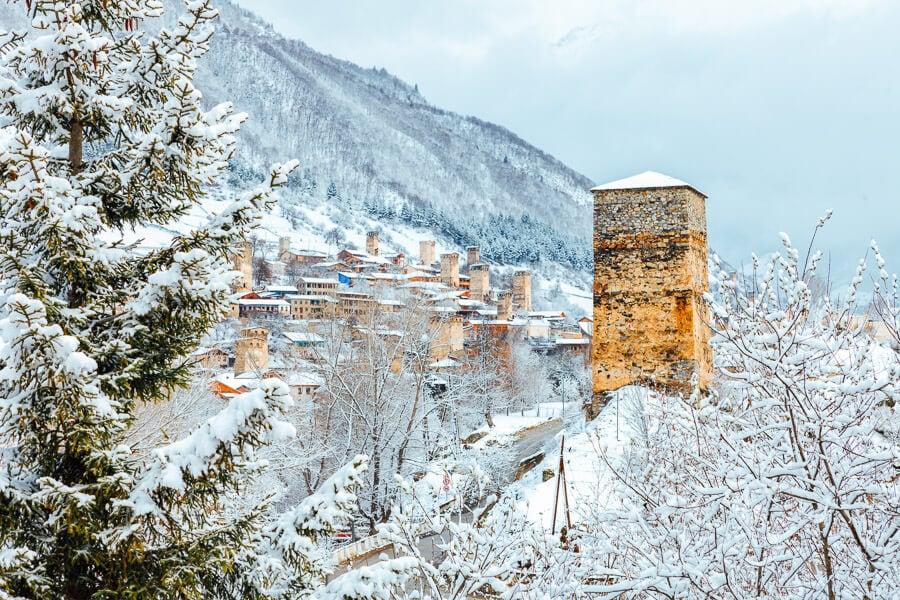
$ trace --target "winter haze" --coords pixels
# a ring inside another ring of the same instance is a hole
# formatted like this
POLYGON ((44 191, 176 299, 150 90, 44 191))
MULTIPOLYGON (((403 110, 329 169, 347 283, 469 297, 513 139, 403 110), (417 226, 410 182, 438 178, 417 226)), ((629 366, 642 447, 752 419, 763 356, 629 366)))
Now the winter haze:
POLYGON ((834 208, 836 216, 825 238, 843 278, 874 236, 892 264, 900 260, 900 238, 895 234, 900 211, 892 177, 898 157, 900 74, 895 67, 900 45, 900 4, 876 0, 755 0, 750 2, 676 1, 567 1, 414 3, 397 1, 317 2, 286 0, 243 0, 239 3, 272 23, 279 32, 364 67, 382 67, 420 89, 425 98, 439 106, 501 124, 598 183, 652 169, 686 180, 709 195, 710 244, 734 262, 777 247, 776 233, 783 230, 804 241, 824 209, 834 208))

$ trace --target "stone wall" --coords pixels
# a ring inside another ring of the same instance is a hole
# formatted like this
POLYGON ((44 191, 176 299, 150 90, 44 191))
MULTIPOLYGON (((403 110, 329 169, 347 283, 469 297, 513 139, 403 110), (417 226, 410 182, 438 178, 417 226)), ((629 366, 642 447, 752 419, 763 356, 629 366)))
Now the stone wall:
POLYGON ((594 341, 592 355, 593 368, 594 410, 607 392, 634 382, 654 383, 678 392, 689 393, 692 374, 697 373, 702 387, 708 383, 712 370, 709 318, 701 297, 708 289, 705 197, 688 186, 668 188, 594 191, 594 341))

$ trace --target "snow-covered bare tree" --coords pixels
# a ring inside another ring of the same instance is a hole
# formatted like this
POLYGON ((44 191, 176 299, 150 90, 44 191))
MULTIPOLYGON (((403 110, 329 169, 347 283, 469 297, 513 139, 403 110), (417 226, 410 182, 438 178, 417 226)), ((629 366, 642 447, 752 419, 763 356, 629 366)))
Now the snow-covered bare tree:
MULTIPOLYGON (((860 308, 857 304, 865 266, 862 262, 842 301, 826 297, 816 302, 807 283, 815 276, 821 258, 820 252, 805 257, 783 236, 784 252, 777 254, 754 277, 756 288, 746 294, 728 277, 722 277, 720 301, 712 303, 718 376, 727 384, 721 396, 700 404, 665 398, 654 411, 642 469, 628 474, 619 470, 624 509, 608 514, 592 529, 583 546, 600 550, 597 561, 606 565, 602 581, 592 589, 602 597, 674 597, 747 598, 748 597, 833 598, 890 598, 900 589, 900 482, 897 473, 898 441, 886 439, 877 430, 876 409, 900 396, 900 360, 896 351, 873 340, 854 317, 860 308), (599 560, 603 551, 614 560, 599 560)), ((880 280, 888 279, 879 260, 880 280)))
POLYGON ((396 488, 393 476, 397 473, 409 474, 422 467, 427 458, 436 455, 436 447, 449 448, 439 420, 439 407, 432 397, 427 384, 432 353, 440 333, 425 307, 411 299, 399 312, 382 310, 373 300, 370 310, 357 316, 354 324, 338 318, 326 322, 321 331, 325 341, 316 358, 324 383, 308 412, 308 418, 313 435, 298 441, 304 453, 316 457, 316 461, 305 466, 298 475, 312 490, 326 476, 356 452, 363 452, 371 458, 365 489, 360 492, 360 511, 372 529, 389 515, 396 488))
POLYGON ((163 15, 158 0, 28 1, 15 3, 32 21, 24 32, 2 34, 0 52, 0 510, 0 598, 260 598, 311 593, 322 581, 324 567, 314 542, 356 503, 351 489, 359 483, 366 461, 358 458, 335 474, 324 492, 272 521, 265 502, 249 504, 235 501, 263 465, 255 458, 258 447, 293 433, 281 415, 291 402, 285 385, 276 382, 240 396, 185 437, 145 453, 133 453, 127 439, 137 404, 160 401, 190 380, 190 351, 225 313, 230 281, 228 256, 296 165, 274 165, 264 185, 236 200, 199 227, 175 236, 161 248, 145 253, 121 241, 120 232, 171 224, 191 211, 226 168, 243 115, 234 114, 228 103, 204 110, 193 79, 198 60, 207 52, 216 13, 206 0, 191 1, 175 26, 152 35, 141 31, 143 22, 163 15))

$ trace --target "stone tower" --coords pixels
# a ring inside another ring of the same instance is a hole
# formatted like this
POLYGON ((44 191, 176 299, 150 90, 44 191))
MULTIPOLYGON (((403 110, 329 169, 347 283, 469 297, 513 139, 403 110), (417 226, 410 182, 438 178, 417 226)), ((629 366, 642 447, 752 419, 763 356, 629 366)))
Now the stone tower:
POLYGON ((291 238, 288 236, 283 236, 279 238, 278 256, 279 260, 284 260, 288 257, 286 255, 290 252, 291 246, 291 238))
POLYGON ((435 240, 424 240, 420 242, 420 249, 419 253, 420 259, 420 264, 427 266, 431 266, 434 262, 435 258, 435 240))
POLYGON ((701 386, 705 386, 711 378, 712 360, 708 312, 702 301, 702 294, 708 291, 706 197, 687 183, 653 172, 645 173, 594 188, 594 259, 595 267, 593 297, 594 327, 593 350, 593 411, 597 411, 605 393, 636 381, 655 382, 675 391, 689 393, 692 375, 697 374, 701 386))
POLYGON ((459 270, 459 255, 456 253, 448 253, 446 254, 441 254, 441 282, 453 288, 458 288, 460 279, 459 270))
POLYGON ((470 286, 469 299, 484 302, 490 299, 490 267, 486 264, 472 264, 469 266, 470 286))
POLYGON ((235 354, 234 371, 236 375, 249 371, 257 371, 264 372, 268 365, 268 330, 264 328, 250 328, 241 330, 239 338, 235 343, 235 354))
POLYGON ((532 294, 531 275, 530 271, 515 271, 513 279, 513 295, 512 302, 517 305, 519 310, 529 312, 532 310, 532 294))
POLYGON ((252 291, 253 272, 252 261, 252 244, 247 241, 243 241, 236 244, 234 259, 234 268, 241 273, 240 279, 235 282, 235 291, 239 293, 246 293, 252 291))
POLYGON ((437 314, 430 317, 431 326, 434 333, 434 341, 431 350, 431 360, 438 361, 451 357, 457 358, 462 355, 464 348, 463 316, 453 315, 448 316, 437 314))
POLYGON ((366 252, 373 256, 378 256, 379 252, 379 235, 378 231, 371 231, 367 232, 366 243, 366 252))
POLYGON ((480 256, 480 248, 477 246, 468 246, 467 249, 467 267, 470 268, 474 265, 481 263, 480 256))
POLYGON ((507 321, 511 318, 512 312, 512 294, 508 291, 499 292, 497 304, 497 320, 502 321, 507 321))

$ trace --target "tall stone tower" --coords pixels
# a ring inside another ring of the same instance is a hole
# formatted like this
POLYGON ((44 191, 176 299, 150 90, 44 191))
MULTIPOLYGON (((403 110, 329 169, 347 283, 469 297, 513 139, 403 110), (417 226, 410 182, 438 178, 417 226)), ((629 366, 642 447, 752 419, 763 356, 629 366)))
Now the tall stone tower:
POLYGON ((431 350, 431 359, 436 362, 450 357, 458 358, 463 354, 464 344, 463 316, 455 315, 446 316, 438 314, 430 316, 430 323, 434 336, 433 344, 431 350))
POLYGON ((446 254, 441 254, 441 282, 451 287, 458 288, 460 279, 459 270, 459 255, 456 253, 448 253, 446 254))
POLYGON ((467 268, 471 268, 472 265, 478 264, 481 262, 480 257, 480 247, 476 246, 468 246, 467 249, 467 268))
POLYGON ((248 328, 241 331, 235 343, 235 356, 234 371, 236 375, 249 371, 257 371, 264 372, 268 366, 268 330, 264 328, 248 328))
POLYGON ((513 279, 513 303, 517 305, 519 310, 529 312, 532 310, 532 296, 531 271, 515 271, 513 279))
POLYGON ((373 256, 378 256, 379 252, 379 235, 378 231, 371 231, 367 232, 366 243, 366 252, 373 256))
POLYGON ((490 267, 486 264, 469 264, 470 288, 469 298, 476 301, 483 302, 490 298, 490 267))
POLYGON ((253 272, 252 263, 252 244, 247 241, 241 241, 236 246, 233 261, 234 268, 241 273, 241 278, 235 282, 235 291, 239 293, 244 293, 252 291, 253 272))
POLYGON ((419 253, 420 259, 420 264, 430 267, 435 259, 435 240, 422 240, 420 243, 420 249, 419 253))
POLYGON ((508 291, 499 292, 497 304, 497 320, 502 321, 508 321, 512 315, 512 294, 508 291))
POLYGON ((652 171, 594 188, 594 275, 593 402, 592 411, 598 411, 605 393, 633 382, 655 382, 675 391, 689 393, 691 376, 697 374, 701 387, 709 382, 712 371, 709 318, 701 296, 708 290, 706 196, 685 182, 652 171))

